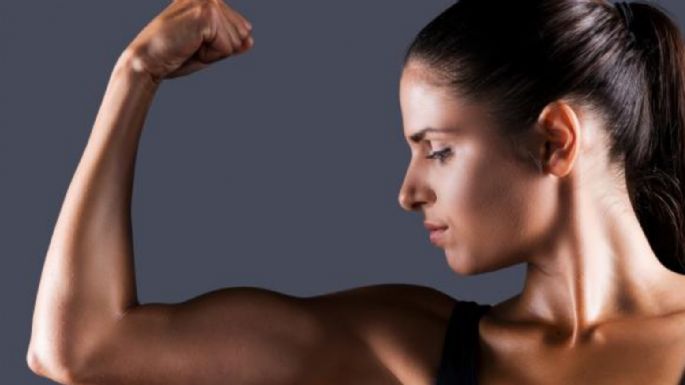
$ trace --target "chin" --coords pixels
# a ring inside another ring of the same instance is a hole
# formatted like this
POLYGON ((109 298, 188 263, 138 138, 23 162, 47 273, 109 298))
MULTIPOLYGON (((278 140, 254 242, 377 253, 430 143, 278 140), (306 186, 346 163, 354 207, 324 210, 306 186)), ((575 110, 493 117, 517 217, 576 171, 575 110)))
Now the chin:
POLYGON ((473 260, 471 255, 465 252, 460 251, 458 252, 452 249, 446 248, 445 250, 445 254, 448 264, 452 270, 461 275, 465 275, 466 276, 476 274, 478 273, 475 268, 475 264, 473 260))
POLYGON ((489 260, 470 252, 462 248, 446 247, 444 250, 447 262, 450 268, 457 273, 464 276, 469 276, 494 271, 499 269, 499 267, 489 264, 485 264, 482 262, 489 260))

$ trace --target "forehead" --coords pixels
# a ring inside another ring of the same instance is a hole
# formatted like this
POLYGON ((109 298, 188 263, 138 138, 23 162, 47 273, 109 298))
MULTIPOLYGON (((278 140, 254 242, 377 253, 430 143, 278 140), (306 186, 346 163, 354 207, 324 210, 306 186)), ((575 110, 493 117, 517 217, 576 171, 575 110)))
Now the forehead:
POLYGON ((459 96, 443 82, 428 68, 420 64, 413 64, 409 62, 403 70, 400 82, 400 103, 405 134, 407 138, 427 128, 450 129, 458 128, 461 133, 475 128, 482 129, 489 120, 487 112, 483 106, 459 96))

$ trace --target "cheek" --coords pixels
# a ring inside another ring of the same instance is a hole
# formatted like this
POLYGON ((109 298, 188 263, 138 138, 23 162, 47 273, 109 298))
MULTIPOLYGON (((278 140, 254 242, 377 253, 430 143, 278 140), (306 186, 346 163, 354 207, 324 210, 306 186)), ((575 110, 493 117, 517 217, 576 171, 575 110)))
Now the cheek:
POLYGON ((459 234, 475 251, 484 247, 499 247, 496 245, 511 245, 512 241, 526 232, 526 228, 535 209, 531 204, 531 185, 534 181, 524 168, 520 167, 509 159, 498 158, 480 151, 479 155, 471 158, 468 163, 463 163, 458 178, 454 179, 450 188, 455 193, 451 195, 449 205, 453 208, 450 218, 457 228, 459 234))
POLYGON ((470 202, 468 206, 469 212, 469 218, 473 219, 473 229, 479 233, 474 236, 482 236, 488 233, 488 237, 502 233, 504 223, 509 223, 518 216, 519 204, 518 194, 513 193, 517 190, 516 183, 517 178, 507 166, 492 159, 480 161, 474 169, 469 190, 470 202))

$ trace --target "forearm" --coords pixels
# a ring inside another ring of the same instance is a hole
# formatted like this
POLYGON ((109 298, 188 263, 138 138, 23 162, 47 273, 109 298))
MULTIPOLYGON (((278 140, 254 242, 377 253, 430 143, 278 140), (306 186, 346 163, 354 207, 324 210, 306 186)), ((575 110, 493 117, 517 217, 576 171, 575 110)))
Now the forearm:
POLYGON ((131 197, 137 147, 145 119, 158 85, 141 74, 131 70, 127 56, 123 56, 114 67, 87 143, 67 191, 48 247, 39 286, 34 312, 30 349, 43 365, 66 366, 79 359, 97 343, 98 335, 130 307, 137 304, 130 215, 131 197))

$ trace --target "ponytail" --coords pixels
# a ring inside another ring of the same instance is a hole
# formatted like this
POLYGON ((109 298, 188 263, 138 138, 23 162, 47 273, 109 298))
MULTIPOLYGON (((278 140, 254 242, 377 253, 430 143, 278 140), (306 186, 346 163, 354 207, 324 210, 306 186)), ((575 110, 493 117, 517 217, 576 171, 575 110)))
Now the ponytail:
POLYGON ((649 133, 647 143, 636 144, 635 148, 640 148, 645 151, 627 151, 625 166, 628 189, 639 220, 652 248, 662 264, 673 271, 685 273, 685 92, 685 49, 680 31, 665 11, 648 3, 629 3, 631 19, 628 25, 642 54, 647 92, 642 106, 645 110, 641 115, 641 128, 649 133))

